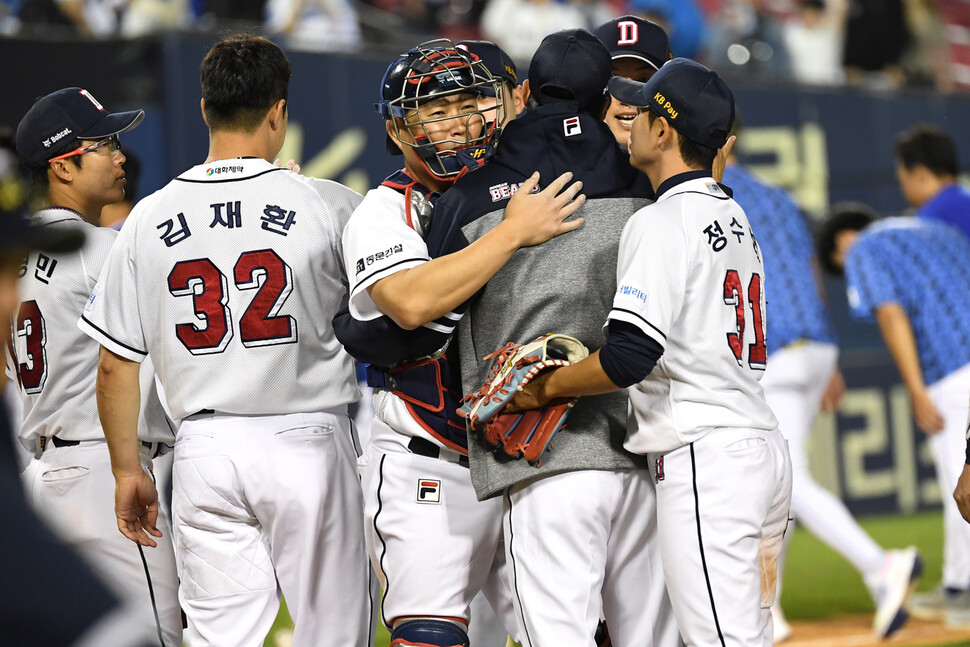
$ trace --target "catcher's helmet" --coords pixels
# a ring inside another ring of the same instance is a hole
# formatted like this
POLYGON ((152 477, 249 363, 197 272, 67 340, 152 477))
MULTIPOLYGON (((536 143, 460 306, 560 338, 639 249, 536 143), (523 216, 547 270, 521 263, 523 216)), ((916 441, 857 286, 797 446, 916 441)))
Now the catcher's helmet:
MULTIPOLYGON (((393 61, 387 69, 381 83, 381 100, 374 105, 384 119, 393 121, 394 132, 401 143, 411 146, 429 172, 439 178, 456 178, 469 169, 481 165, 494 152, 493 145, 498 133, 494 115, 501 113, 502 105, 444 116, 424 117, 418 110, 419 105, 431 99, 458 94, 494 94, 501 102, 501 79, 490 74, 478 57, 457 49, 449 39, 439 39, 421 44, 393 61), (465 134, 463 140, 449 139, 433 142, 427 128, 431 123, 461 119, 465 121, 465 134), (404 129, 411 137, 401 136, 404 129), (448 149, 441 148, 443 144, 453 146, 448 149)), ((389 154, 401 154, 400 149, 389 137, 386 143, 389 154)))

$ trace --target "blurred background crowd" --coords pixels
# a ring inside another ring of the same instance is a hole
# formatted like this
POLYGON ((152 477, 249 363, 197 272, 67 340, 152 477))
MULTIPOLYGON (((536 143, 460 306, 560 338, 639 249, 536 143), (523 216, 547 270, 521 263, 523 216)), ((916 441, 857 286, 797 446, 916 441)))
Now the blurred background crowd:
POLYGON ((970 3, 966 0, 0 0, 0 33, 10 36, 133 38, 168 30, 221 31, 228 29, 256 29, 280 39, 288 49, 351 52, 376 45, 408 47, 427 37, 440 36, 456 40, 484 38, 497 42, 519 62, 526 64, 543 36, 559 29, 594 26, 629 12, 660 23, 668 31, 674 55, 694 58, 718 69, 721 75, 818 86, 856 85, 889 91, 904 86, 931 88, 944 92, 970 92, 970 3))

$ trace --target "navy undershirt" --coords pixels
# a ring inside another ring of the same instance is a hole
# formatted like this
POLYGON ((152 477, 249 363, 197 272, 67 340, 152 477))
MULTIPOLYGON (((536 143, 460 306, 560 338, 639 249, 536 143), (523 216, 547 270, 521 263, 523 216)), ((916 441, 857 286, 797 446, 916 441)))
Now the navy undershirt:
POLYGON ((600 349, 600 362, 605 373, 614 384, 623 389, 644 380, 652 370, 663 353, 663 347, 639 328, 627 322, 612 320, 609 324, 607 343, 600 349))

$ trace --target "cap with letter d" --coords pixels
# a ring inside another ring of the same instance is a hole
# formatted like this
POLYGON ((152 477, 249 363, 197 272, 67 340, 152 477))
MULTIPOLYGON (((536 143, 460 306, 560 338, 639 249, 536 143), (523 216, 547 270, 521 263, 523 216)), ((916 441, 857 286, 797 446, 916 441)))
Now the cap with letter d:
POLYGON ((605 45, 590 32, 584 29, 569 29, 550 34, 542 40, 531 61, 528 76, 530 92, 540 105, 556 102, 570 102, 580 113, 598 109, 603 103, 606 92, 606 85, 612 73, 611 57, 605 45))
POLYGON ((684 58, 676 58, 663 65, 657 73, 646 82, 642 83, 615 76, 609 80, 609 91, 618 100, 629 105, 649 108, 655 114, 664 118, 682 135, 699 144, 712 149, 719 149, 725 144, 734 122, 735 106, 733 94, 728 86, 715 72, 692 60, 684 58))
POLYGON ((87 90, 77 87, 70 87, 59 90, 37 99, 18 125, 16 136, 16 149, 30 168, 41 168, 60 151, 80 140, 98 140, 128 131, 137 126, 144 118, 144 111, 138 110, 115 113, 108 112, 87 90))
POLYGON ((645 62, 657 70, 672 58, 668 36, 662 27, 651 21, 632 15, 625 15, 603 24, 596 28, 594 33, 607 47, 613 59, 624 58, 635 58, 645 62))

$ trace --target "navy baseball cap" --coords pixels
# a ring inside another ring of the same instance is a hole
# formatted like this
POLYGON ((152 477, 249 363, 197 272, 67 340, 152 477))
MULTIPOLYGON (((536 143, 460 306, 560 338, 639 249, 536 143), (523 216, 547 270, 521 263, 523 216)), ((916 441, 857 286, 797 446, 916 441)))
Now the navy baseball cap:
POLYGON ((16 149, 30 168, 42 168, 51 157, 75 144, 79 140, 96 140, 123 133, 136 127, 144 118, 144 111, 140 110, 115 113, 110 113, 86 90, 76 87, 62 89, 37 99, 19 124, 16 135, 16 149))
POLYGON ((588 111, 599 108, 606 93, 606 87, 612 73, 611 57, 606 47, 596 36, 584 29, 569 29, 550 34, 542 40, 531 61, 528 76, 531 94, 540 105, 556 102, 569 102, 579 111, 588 111))
POLYGON ((85 236, 83 230, 72 226, 55 224, 39 225, 27 217, 8 213, 0 213, 0 250, 25 248, 51 252, 66 252, 76 250, 83 244, 85 236))
POLYGON ((615 19, 596 28, 594 34, 606 45, 613 59, 622 58, 634 58, 644 61, 657 70, 673 57, 670 48, 668 36, 662 27, 651 21, 632 15, 627 15, 615 19))
POLYGON ((712 149, 718 149, 724 145, 732 128, 735 116, 734 97, 729 87, 715 72, 692 60, 684 58, 675 58, 664 65, 645 83, 613 76, 609 81, 609 92, 618 100, 632 106, 647 107, 658 116, 665 117, 678 132, 694 142, 712 149))
MULTIPOLYGON (((491 41, 477 40, 464 40, 456 43, 456 49, 465 50, 482 62, 489 73, 508 82, 514 87, 519 85, 517 69, 511 57, 499 46, 491 41)), ((492 88, 483 88, 482 93, 491 96, 492 88)))

